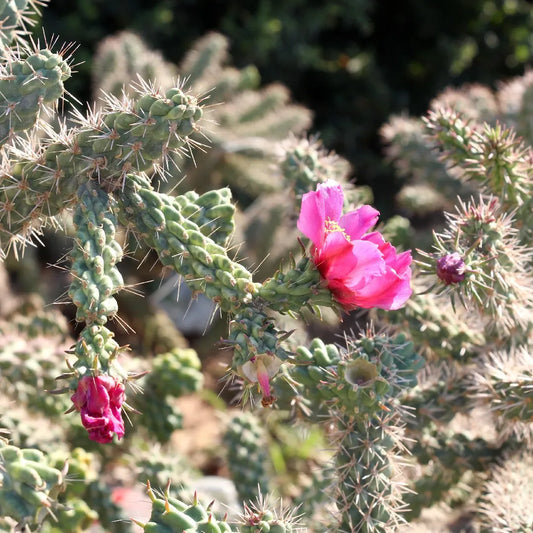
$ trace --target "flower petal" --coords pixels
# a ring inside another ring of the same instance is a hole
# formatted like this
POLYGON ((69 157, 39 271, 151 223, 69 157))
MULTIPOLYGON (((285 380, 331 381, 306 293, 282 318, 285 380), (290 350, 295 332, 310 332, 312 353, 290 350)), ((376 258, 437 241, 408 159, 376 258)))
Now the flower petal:
POLYGON ((317 246, 321 246, 325 235, 326 220, 338 221, 341 216, 344 196, 341 186, 330 180, 317 186, 317 191, 312 191, 303 195, 300 215, 297 224, 298 229, 304 234, 317 246))
POLYGON ((340 232, 335 232, 327 235, 326 239, 317 259, 317 265, 323 277, 329 280, 343 280, 344 285, 349 286, 353 289, 385 271, 385 264, 379 250, 374 244, 361 241, 350 241, 340 232))
POLYGON ((71 398, 77 410, 80 411, 82 424, 88 431, 90 439, 103 443, 110 442, 115 432, 119 438, 124 437, 124 425, 121 414, 121 409, 124 399, 124 385, 112 377, 104 374, 94 376, 85 376, 79 380, 77 389, 71 398))
POLYGON ((364 205, 353 211, 352 211, 341 217, 338 224, 343 228, 346 234, 353 240, 359 239, 370 229, 376 224, 379 216, 379 211, 368 205, 364 205))
POLYGON ((371 281, 362 289, 358 291, 354 300, 357 306, 364 308, 371 308, 375 307, 388 310, 393 310, 398 309, 403 306, 412 293, 410 285, 410 269, 401 277, 390 268, 386 275, 377 277, 371 281))

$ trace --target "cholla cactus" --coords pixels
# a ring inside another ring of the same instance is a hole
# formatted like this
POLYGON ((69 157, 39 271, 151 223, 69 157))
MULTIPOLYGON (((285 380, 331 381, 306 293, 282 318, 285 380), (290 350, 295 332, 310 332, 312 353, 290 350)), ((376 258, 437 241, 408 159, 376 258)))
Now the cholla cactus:
MULTIPOLYGON (((412 280, 411 251, 401 251, 373 228, 380 214, 369 205, 353 206, 365 191, 344 187, 346 166, 311 141, 296 141, 285 149, 279 184, 264 183, 262 170, 247 168, 254 157, 263 171, 272 162, 274 137, 308 123, 309 112, 288 104, 285 88, 249 91, 245 73, 223 66, 227 41, 211 34, 186 58, 179 73, 188 73, 193 89, 204 93, 216 79, 221 81, 211 100, 215 102, 234 92, 227 104, 213 112, 221 124, 212 133, 214 148, 191 174, 193 184, 201 173, 219 178, 243 199, 282 186, 288 201, 283 206, 285 224, 292 224, 287 253, 303 238, 300 257, 286 257, 285 266, 260 278, 235 258, 230 246, 236 219, 231 189, 206 190, 213 184, 198 180, 198 191, 171 191, 183 173, 170 163, 191 150, 205 132, 202 95, 189 93, 182 85, 163 89, 138 79, 134 89, 123 96, 105 95, 102 107, 84 114, 77 110, 73 121, 50 121, 46 126, 39 115, 46 106, 53 114, 70 73, 69 60, 45 47, 13 46, 7 41, 16 34, 3 33, 1 100, 6 111, 0 121, 2 152, 0 250, 21 253, 49 224, 61 230, 61 215, 71 216, 72 249, 67 255, 71 279, 66 295, 75 306, 76 340, 67 351, 67 369, 40 357, 25 326, 44 343, 43 327, 54 332, 54 343, 66 341, 64 328, 50 327, 50 319, 0 324, 1 360, 11 387, 21 377, 41 388, 41 375, 53 372, 91 439, 106 446, 97 480, 84 453, 72 450, 73 473, 85 482, 57 505, 58 528, 81 530, 97 515, 110 532, 128 529, 132 525, 116 524, 117 511, 102 480, 121 475, 118 449, 126 449, 130 456, 122 473, 131 484, 141 474, 131 463, 142 458, 156 437, 166 444, 161 459, 171 452, 179 414, 168 399, 201 387, 200 362, 194 352, 176 349, 153 359, 153 373, 134 372, 114 327, 121 322, 118 294, 129 285, 121 273, 125 243, 140 243, 154 253, 163 267, 179 274, 194 294, 203 294, 212 300, 216 312, 225 313, 230 331, 221 342, 232 350, 226 377, 242 384, 242 398, 254 405, 260 397, 263 409, 282 409, 286 419, 319 426, 333 456, 317 478, 330 496, 320 495, 298 510, 281 511, 271 498, 258 493, 277 486, 269 477, 262 428, 246 413, 231 425, 229 462, 243 503, 240 520, 220 516, 196 496, 190 502, 168 488, 159 496, 147 482, 152 514, 133 518, 145 532, 394 532, 426 506, 440 502, 468 509, 472 524, 528 530, 530 517, 520 515, 516 521, 503 508, 488 512, 498 494, 495 484, 501 483, 503 463, 510 473, 530 466, 532 296, 531 296, 531 149, 506 128, 471 124, 459 112, 434 108, 425 121, 433 145, 443 161, 434 168, 464 193, 467 187, 475 191, 434 235, 434 248, 419 254, 419 272, 430 281, 412 280), (381 309, 372 313, 390 327, 347 335, 345 348, 316 339, 300 346, 288 342, 279 314, 302 317, 323 307, 341 314, 355 309, 381 309), (117 447, 108 444, 128 433, 123 414, 130 405, 133 380, 142 378, 146 433, 138 433, 117 447)), ((55 508, 65 474, 41 452, 0 442, 0 513, 23 526, 37 526, 55 508)), ((470 91, 469 101, 480 107, 479 116, 496 114, 487 91, 470 91)), ((172 473, 171 464, 144 463, 160 485, 162 471, 172 473)), ((407 231, 404 220, 391 225, 390 235, 407 231)), ((447 93, 445 101, 465 105, 454 93, 447 93)), ((273 467, 283 462, 271 453, 273 467)))
MULTIPOLYGON (((495 479, 504 460, 510 472, 516 467, 513 461, 528 456, 531 425, 529 372, 533 321, 531 263, 531 147, 511 130, 498 123, 510 108, 511 87, 521 97, 513 104, 527 111, 527 88, 530 76, 512 82, 496 96, 481 88, 470 88, 462 92, 448 91, 439 97, 425 120, 425 138, 422 132, 422 123, 413 121, 420 133, 418 148, 428 151, 431 146, 450 183, 460 186, 463 195, 474 194, 458 202, 455 212, 446 214, 444 227, 434 234, 433 250, 420 253, 419 270, 427 278, 418 277, 415 283, 416 296, 400 312, 388 318, 403 329, 407 325, 415 342, 423 346, 430 362, 418 387, 403 394, 403 403, 416 410, 416 418, 407 421, 407 435, 417 444, 410 447, 421 468, 412 481, 413 494, 405 500, 412 506, 407 518, 413 519, 426 507, 438 502, 475 510, 468 521, 482 531, 521 529, 532 519, 528 512, 509 528, 509 517, 500 512, 488 513, 488 490, 501 482, 495 479)), ((404 165, 410 166, 406 153, 399 150, 397 154, 404 165)), ((405 137, 399 134, 391 149, 396 150, 405 137)), ((508 124, 516 125, 509 111, 508 124)))
POLYGON ((152 502, 152 512, 148 522, 144 523, 137 520, 133 521, 146 532, 151 533, 161 532, 162 533, 183 530, 187 530, 192 532, 211 531, 218 531, 226 533, 231 533, 237 531, 230 526, 225 519, 219 520, 216 518, 211 510, 212 503, 206 506, 201 503, 195 495, 193 501, 189 504, 171 496, 167 491, 161 496, 156 495, 148 482, 148 493, 152 502))
POLYGON ((183 416, 173 402, 173 398, 199 391, 203 383, 203 376, 200 370, 201 363, 195 351, 191 349, 174 349, 173 351, 158 355, 152 362, 152 368, 146 377, 140 380, 139 385, 144 393, 135 398, 134 407, 141 412, 140 424, 161 443, 168 442, 174 430, 182 428, 183 416))
POLYGON ((226 446, 228 455, 227 460, 231 475, 237 489, 240 501, 247 502, 256 498, 263 493, 268 493, 267 454, 267 446, 266 433, 259 420, 249 413, 241 413, 232 417, 228 424, 224 437, 224 442, 226 446))
POLYGON ((100 44, 93 60, 93 69, 92 73, 95 97, 99 94, 112 94, 120 96, 123 91, 129 91, 129 82, 139 76, 143 79, 152 80, 164 87, 172 87, 172 79, 175 75, 175 68, 164 60, 160 54, 149 49, 138 35, 126 31, 103 40, 100 44))
POLYGON ((165 62, 136 36, 125 32, 102 42, 97 53, 93 78, 95 89, 103 89, 119 96, 139 74, 156 81, 163 87, 170 87, 171 79, 178 74, 188 88, 204 98, 207 105, 209 125, 199 134, 193 134, 193 138, 202 144, 208 136, 210 149, 195 153, 193 160, 179 162, 180 172, 197 190, 204 191, 221 185, 230 186, 237 197, 248 203, 262 192, 279 190, 283 187, 280 179, 274 179, 270 168, 275 161, 277 142, 287 136, 289 132, 300 133, 309 127, 311 114, 306 108, 289 103, 289 94, 286 88, 277 84, 258 90, 258 74, 252 66, 241 71, 227 65, 229 42, 222 34, 210 33, 198 40, 184 58, 178 68, 165 62), (130 57, 129 61, 125 63, 123 57, 130 57))
POLYGON ((530 452, 524 451, 516 455, 507 454, 501 464, 493 468, 491 479, 485 484, 480 504, 481 516, 481 527, 486 531, 495 530, 506 532, 525 532, 533 528, 533 517, 526 502, 531 496, 533 488, 531 481, 532 456, 530 452))
MULTIPOLYGON (((449 152, 444 158, 438 149, 443 137, 436 142, 434 137, 426 135, 426 129, 422 120, 403 116, 393 116, 382 129, 382 136, 387 145, 387 156, 394 164, 399 174, 409 180, 398 196, 399 203, 411 213, 425 214, 443 209, 450 210, 458 193, 467 198, 475 189, 463 179, 483 180, 486 172, 494 182, 495 187, 506 188, 527 204, 522 209, 531 211, 528 193, 523 182, 529 159, 527 144, 531 145, 533 141, 531 126, 533 76, 529 72, 501 85, 498 90, 494 92, 480 85, 469 85, 456 89, 447 89, 433 100, 430 105, 432 112, 428 119, 429 133, 438 133, 439 127, 438 122, 457 121, 449 139, 442 147, 449 152), (464 163, 458 166, 461 180, 457 181, 458 173, 452 161, 464 163), (503 177, 509 170, 509 161, 514 171, 508 178, 503 177), (410 197, 417 201, 414 205, 409 202, 410 197), (509 186, 510 181, 517 181, 516 185, 509 186), (461 145, 464 149, 470 143, 468 149, 461 151, 461 145), (491 154, 497 155, 493 162, 491 154), (523 163, 517 164, 521 158, 523 163)), ((500 191, 494 190, 494 194, 500 195, 500 191)), ((445 125, 443 133, 448 129, 445 125)))
POLYGON ((6 320, 0 320, 0 385, 4 395, 30 409, 44 413, 51 417, 56 417, 68 408, 68 402, 61 397, 54 396, 43 391, 54 389, 57 370, 63 364, 65 353, 72 341, 67 333, 65 317, 58 311, 32 311, 21 307, 6 317, 6 320))
POLYGON ((8 444, 6 439, 0 438, 0 468, 1 474, 0 497, 0 514, 14 519, 21 528, 36 526, 43 521, 47 513, 52 513, 54 500, 62 489, 67 468, 66 463, 61 471, 49 466, 47 457, 39 450, 30 448, 22 449, 8 444))

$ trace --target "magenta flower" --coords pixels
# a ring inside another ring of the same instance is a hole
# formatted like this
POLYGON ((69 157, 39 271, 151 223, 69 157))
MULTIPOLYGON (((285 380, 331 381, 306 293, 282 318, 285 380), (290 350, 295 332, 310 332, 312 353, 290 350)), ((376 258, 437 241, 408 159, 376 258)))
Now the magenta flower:
POLYGON ((85 376, 79 381, 77 389, 71 398, 76 410, 80 411, 83 426, 88 430, 90 439, 101 443, 107 443, 112 441, 115 432, 119 439, 123 437, 125 432, 121 412, 121 408, 125 398, 124 391, 124 385, 109 375, 102 374, 97 376, 85 376))
POLYGON ((342 216, 344 195, 341 186, 334 181, 330 180, 318 185, 316 191, 307 193, 303 196, 301 210, 297 225, 299 230, 313 242, 313 257, 316 265, 336 300, 348 311, 357 307, 368 308, 397 309, 403 306, 412 293, 410 285, 411 273, 410 265, 412 260, 410 251, 397 254, 395 248, 389 243, 384 241, 383 237, 378 231, 367 233, 377 222, 379 212, 370 206, 364 205, 342 216))

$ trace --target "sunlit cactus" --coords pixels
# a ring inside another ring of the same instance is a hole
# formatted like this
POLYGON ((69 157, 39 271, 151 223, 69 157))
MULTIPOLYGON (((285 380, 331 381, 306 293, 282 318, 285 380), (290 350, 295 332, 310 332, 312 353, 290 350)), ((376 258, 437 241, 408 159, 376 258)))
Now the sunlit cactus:
POLYGON ((492 469, 490 478, 484 486, 480 504, 481 513, 480 520, 481 528, 485 531, 496 530, 504 532, 525 532, 533 528, 533 518, 526 502, 531 495, 533 488, 531 481, 532 456, 530 451, 524 451, 515 454, 511 453, 507 454, 503 461, 492 469))
POLYGON ((136 79, 138 75, 143 79, 150 79, 164 87, 172 87, 172 78, 175 73, 175 68, 164 60, 161 54, 151 50, 146 46, 141 37, 133 33, 125 31, 115 36, 109 37, 101 42, 93 60, 93 68, 92 72, 94 97, 104 94, 113 94, 119 96, 125 91, 130 91, 129 82, 136 79))
POLYGON ((531 81, 529 74, 494 91, 476 85, 440 94, 423 121, 395 117, 381 131, 389 144, 388 153, 406 181, 397 198, 404 215, 441 222, 421 251, 409 250, 425 230, 400 215, 377 227, 380 213, 371 206, 371 190, 351 185, 348 162, 328 151, 314 137, 285 140, 291 130, 299 136, 310 124, 310 111, 290 101, 288 90, 278 83, 259 89, 256 70, 228 67, 228 39, 212 32, 196 43, 176 70, 127 32, 102 43, 94 83, 104 88, 99 105, 61 116, 60 98, 67 98, 72 61, 68 47, 24 44, 26 16, 39 3, 19 1, 0 4, 0 142, 0 255, 12 266, 31 246, 37 249, 50 238, 48 227, 69 235, 68 247, 59 263, 64 293, 58 298, 68 319, 39 299, 13 295, 4 269, 0 327, 0 462, 0 529, 50 532, 87 530, 98 522, 105 531, 121 533, 139 527, 146 532, 263 533, 390 533, 422 528, 438 515, 443 531, 452 531, 451 520, 437 513, 447 504, 465 526, 482 532, 531 530, 530 494, 532 398, 532 150, 529 144, 531 81), (207 354, 191 348, 174 324, 161 326, 145 304, 131 314, 143 323, 141 340, 128 322, 126 291, 139 292, 126 273, 132 258, 155 265, 153 278, 168 273, 187 285, 192 297, 210 300, 209 319, 222 318, 214 327, 219 344, 207 354), (193 487, 207 473, 211 481, 225 474, 238 499, 223 513, 193 487), (145 487, 145 517, 122 510, 141 482, 145 487), (280 429, 288 423, 309 434, 288 450, 280 429), (195 452, 205 444, 206 465, 188 464, 181 449, 187 444, 195 452), (342 330, 318 321, 324 312, 344 321, 342 330), (319 461, 305 446, 311 442, 329 449, 319 461), (207 424, 191 444, 186 438, 192 423, 207 424), (244 412, 225 411, 233 394, 244 412), (307 476, 315 485, 306 489, 300 481, 307 476), (217 367, 216 380, 205 369, 217 367), (199 402, 181 411, 190 399, 199 402))
POLYGON ((291 132, 300 133, 309 127, 311 114, 306 108, 290 103, 289 91, 282 85, 274 84, 262 89, 258 88, 259 75, 253 66, 239 70, 229 66, 228 39, 219 33, 209 33, 195 42, 178 67, 165 62, 157 53, 151 51, 137 36, 125 32, 102 42, 98 50, 94 70, 94 87, 97 96, 100 89, 117 96, 141 75, 168 89, 173 79, 179 78, 184 87, 188 88, 198 95, 205 106, 208 123, 200 135, 193 135, 194 139, 203 144, 208 143, 211 149, 196 152, 190 161, 179 161, 180 175, 187 177, 185 185, 203 192, 213 187, 230 186, 236 195, 248 203, 263 192, 282 189, 282 180, 273 178, 270 168, 276 159, 276 144, 291 132), (122 59, 125 55, 132 58, 126 64, 122 59))
POLYGON ((66 462, 61 470, 59 470, 50 466, 47 458, 40 450, 29 448, 22 449, 9 444, 3 437, 0 441, 0 465, 2 482, 0 486, 0 515, 9 517, 15 520, 19 527, 37 527, 44 519, 48 513, 52 513, 56 498, 63 488, 65 477, 68 467, 66 462))
POLYGON ((531 158, 529 145, 533 142, 531 129, 533 76, 528 72, 523 75, 500 84, 496 92, 480 85, 468 85, 455 89, 447 89, 438 95, 430 104, 430 113, 425 121, 415 118, 403 116, 393 116, 382 128, 381 133, 386 146, 387 156, 399 174, 407 180, 406 186, 421 192, 416 204, 409 204, 409 189, 399 191, 398 202, 413 214, 424 214, 444 209, 449 210, 458 194, 465 198, 472 193, 471 180, 479 180, 505 203, 513 203, 526 214, 531 212, 530 198, 531 178, 527 177, 528 162, 531 158), (515 198, 508 198, 510 192, 515 198))
POLYGON ((133 401, 134 406, 141 414, 139 422, 146 431, 159 442, 168 442, 174 430, 183 428, 183 415, 175 404, 175 398, 198 391, 202 388, 203 376, 200 370, 201 364, 195 351, 191 349, 173 349, 175 350, 156 356, 152 362, 152 367, 150 372, 138 382, 138 386, 142 389, 142 393, 135 397, 133 401))

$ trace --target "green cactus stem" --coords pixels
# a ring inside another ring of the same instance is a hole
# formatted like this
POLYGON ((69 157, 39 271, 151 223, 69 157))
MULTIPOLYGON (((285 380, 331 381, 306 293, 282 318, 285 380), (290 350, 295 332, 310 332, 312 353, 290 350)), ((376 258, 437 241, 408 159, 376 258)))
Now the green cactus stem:
POLYGON ((233 349, 233 357, 231 367, 228 372, 228 378, 236 374, 245 379, 243 398, 246 401, 253 398, 253 388, 258 385, 261 390, 263 406, 269 406, 276 401, 276 397, 272 392, 270 382, 277 374, 283 361, 289 358, 290 354, 283 346, 283 340, 289 334, 277 330, 272 319, 264 313, 253 308, 244 308, 241 312, 235 315, 229 326, 229 336, 225 343, 233 349))
POLYGON ((267 448, 266 433, 259 420, 251 413, 243 412, 234 416, 229 420, 223 440, 227 450, 227 464, 236 487, 240 501, 246 503, 269 491, 269 483, 266 469, 267 461, 267 448))
POLYGON ((36 124, 42 105, 55 105, 58 99, 62 97, 64 93, 63 82, 70 77, 71 70, 66 59, 60 54, 54 53, 47 49, 41 49, 34 52, 24 59, 12 56, 0 71, 0 145, 13 138, 18 134, 31 128, 36 124))
MULTIPOLYGON (((193 291, 203 292, 225 311, 235 311, 251 299, 256 290, 251 274, 244 267, 230 259, 225 248, 203 233, 199 225, 194 222, 180 204, 180 200, 153 191, 140 185, 138 181, 128 176, 124 185, 122 211, 123 222, 139 234, 148 245, 156 250, 163 265, 169 266, 178 272, 193 291)), ((220 212, 216 210, 215 219, 221 217, 220 212)), ((196 213, 198 209, 194 208, 188 212, 196 213)), ((215 206, 206 208, 206 213, 215 206)), ((198 197, 200 204, 203 197, 198 197)))
POLYGON ((398 473, 396 456, 400 453, 399 439, 403 426, 393 401, 404 389, 416 386, 418 370, 422 367, 422 359, 415 353, 413 344, 402 335, 392 336, 368 333, 350 341, 344 353, 334 346, 325 344, 316 338, 308 348, 300 347, 287 370, 294 383, 302 385, 295 390, 309 402, 302 412, 312 421, 324 420, 325 415, 336 427, 334 442, 336 450, 336 500, 340 517, 334 531, 385 532, 401 521, 400 514, 402 506, 400 485, 396 481, 398 473))
POLYGON ((434 254, 423 253, 424 259, 420 263, 423 273, 434 276, 438 293, 446 293, 462 302, 468 307, 468 302, 483 315, 489 318, 485 327, 486 336, 506 337, 516 343, 526 338, 531 326, 530 307, 533 300, 532 279, 530 268, 531 255, 529 248, 520 243, 516 220, 513 215, 505 211, 496 196, 466 203, 460 202, 457 213, 447 215, 447 228, 441 233, 435 234, 434 254), (457 254, 465 263, 464 280, 458 283, 444 283, 438 277, 439 259, 451 254, 457 254))
POLYGON ((533 403, 532 399, 533 383, 533 358, 527 346, 523 345, 506 352, 502 351, 491 353, 481 359, 471 381, 470 391, 479 404, 487 404, 494 415, 502 418, 510 423, 522 421, 528 423, 533 420, 533 403))
POLYGON ((307 307, 312 309, 316 306, 331 307, 340 311, 333 298, 331 291, 324 286, 319 272, 311 258, 304 256, 297 264, 292 260, 289 269, 284 272, 280 271, 276 272, 273 277, 266 280, 258 289, 257 298, 265 301, 267 306, 276 311, 283 313, 291 312, 296 313, 302 308, 307 307))
MULTIPOLYGON (((93 325, 84 327, 76 344, 72 350, 68 352, 76 357, 76 361, 71 366, 72 373, 62 375, 61 378, 75 377, 75 383, 77 383, 79 377, 101 373, 108 374, 122 381, 128 380, 130 377, 120 364, 118 358, 120 354, 125 348, 120 347, 114 339, 114 334, 106 326, 93 325)), ((71 389, 76 389, 75 384, 71 389)))
POLYGON ((156 80, 163 87, 170 87, 176 76, 175 67, 165 61, 160 53, 150 50, 138 35, 128 31, 123 31, 116 35, 104 39, 100 42, 92 63, 92 77, 95 95, 98 91, 117 96, 121 95, 122 91, 131 92, 132 88, 131 83, 139 76, 146 80, 156 80))
POLYGON ((44 453, 36 449, 29 448, 23 449, 8 444, 5 439, 0 438, 0 516, 8 516, 14 519, 22 529, 28 526, 33 529, 52 511, 56 497, 63 488, 67 468, 66 464, 61 471, 50 466, 47 457, 44 453))
POLYGON ((238 533, 225 519, 217 519, 211 509, 211 505, 205 506, 195 496, 192 502, 188 504, 170 495, 168 490, 161 496, 156 495, 148 482, 147 491, 152 503, 152 511, 149 519, 146 523, 133 519, 134 523, 138 525, 147 533, 172 533, 186 531, 192 533, 238 533))
POLYGON ((414 288, 416 293, 410 299, 403 308, 394 313, 378 312, 379 318, 403 331, 407 324, 411 338, 429 360, 453 358, 458 361, 467 361, 476 356, 486 343, 482 322, 479 316, 473 310, 458 306, 454 309, 446 297, 428 292, 428 285, 415 281, 414 288))
POLYGON ((76 320, 91 325, 105 325, 109 319, 114 318, 118 310, 118 305, 114 295, 123 288, 124 282, 116 265, 122 258, 122 248, 115 239, 117 221, 111 210, 111 200, 107 193, 101 189, 93 181, 79 187, 78 196, 79 200, 73 218, 76 229, 76 241, 71 256, 72 263, 71 272, 73 277, 69 290, 69 296, 77 307, 76 320))
POLYGON ((108 190, 121 189, 126 175, 129 171, 150 171, 161 163, 164 167, 170 154, 182 151, 189 141, 187 136, 197 129, 197 122, 203 114, 194 96, 186 94, 179 88, 171 88, 163 95, 147 85, 139 86, 135 100, 126 99, 122 100, 109 97, 102 111, 92 112, 86 117, 77 114, 78 126, 70 129, 63 126, 57 134, 49 127, 47 131, 50 138, 41 149, 29 148, 15 152, 16 163, 2 171, 11 183, 11 196, 1 199, 4 204, 0 221, 0 245, 3 249, 16 242, 22 242, 49 219, 77 201, 76 194, 79 186, 94 176, 108 190))
POLYGON ((46 4, 47 0, 29 0, 5 1, 0 2, 0 52, 5 53, 7 48, 15 41, 19 41, 21 44, 25 44, 23 37, 28 33, 27 26, 32 26, 34 21, 31 17, 36 14, 40 14, 39 6, 46 4))
POLYGON ((457 413, 465 411, 471 402, 465 394, 472 377, 463 369, 457 369, 447 363, 427 365, 419 377, 419 383, 414 387, 403 392, 401 396, 402 405, 411 410, 414 416, 406 419, 407 428, 419 429, 432 423, 446 424, 450 422, 457 413))
POLYGON ((203 383, 203 375, 200 370, 201 364, 197 354, 194 350, 177 348, 169 352, 159 355, 153 360, 152 369, 145 377, 140 380, 139 385, 143 390, 143 394, 136 397, 134 401, 135 408, 141 412, 140 424, 161 443, 165 443, 169 441, 174 430, 183 428, 183 415, 172 399, 188 394, 199 391, 203 383))
POLYGON ((147 386, 154 390, 157 394, 178 397, 198 391, 202 388, 203 382, 203 375, 201 372, 201 362, 195 350, 189 348, 187 349, 175 349, 167 353, 161 354, 154 358, 151 371, 147 377, 147 386))
MULTIPOLYGON (((135 431, 141 428, 152 438, 162 444, 168 443, 171 439, 173 434, 176 430, 183 429, 183 416, 182 412, 169 397, 163 396, 159 396, 150 389, 144 387, 142 393, 135 396, 132 403, 135 410, 141 413, 136 422, 134 429, 135 431)), ((139 385, 144 386, 141 382, 139 385)))
POLYGON ((295 533, 301 530, 300 525, 301 524, 300 517, 294 515, 295 510, 288 508, 281 508, 280 503, 276 504, 270 497, 260 495, 255 502, 251 502, 246 504, 239 520, 239 533, 295 533))
POLYGON ((338 421, 338 451, 336 459, 337 493, 337 506, 340 517, 339 523, 333 530, 345 533, 385 533, 392 530, 402 521, 400 515, 403 504, 401 497, 402 488, 397 479, 398 469, 397 461, 399 452, 397 436, 399 429, 394 414, 383 412, 367 417, 342 416, 338 421))

